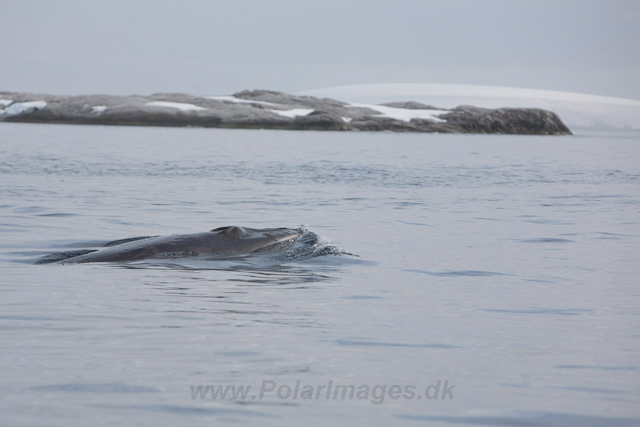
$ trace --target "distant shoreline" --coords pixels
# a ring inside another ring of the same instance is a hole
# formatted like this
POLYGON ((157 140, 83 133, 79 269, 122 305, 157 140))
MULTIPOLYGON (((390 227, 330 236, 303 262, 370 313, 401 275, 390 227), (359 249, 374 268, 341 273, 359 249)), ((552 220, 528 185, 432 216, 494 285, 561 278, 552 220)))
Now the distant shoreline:
POLYGON ((65 96, 26 93, 0 92, 0 121, 9 122, 180 127, 206 127, 244 129, 311 130, 320 131, 382 131, 405 132, 546 135, 571 135, 571 131, 553 111, 535 108, 507 108, 489 109, 467 106, 446 109, 411 101, 382 104, 351 104, 333 99, 291 95, 276 91, 257 90, 239 92, 231 96, 216 96, 204 97, 175 93, 161 93, 148 96, 121 96, 99 95, 65 96))

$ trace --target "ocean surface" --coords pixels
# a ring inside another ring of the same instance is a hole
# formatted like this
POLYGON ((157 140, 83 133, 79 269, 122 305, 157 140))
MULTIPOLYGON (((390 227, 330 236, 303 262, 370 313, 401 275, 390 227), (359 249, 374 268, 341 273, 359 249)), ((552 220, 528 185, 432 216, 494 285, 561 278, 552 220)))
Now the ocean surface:
POLYGON ((584 132, 560 137, 317 132, 42 125, 0 123, 0 412, 3 426, 337 425, 640 426, 640 132, 584 132), (305 226, 317 238, 312 249, 335 248, 310 258, 265 262, 253 257, 231 262, 180 260, 155 262, 37 265, 37 259, 51 253, 85 248, 128 237, 193 233, 229 225, 260 228, 305 226))

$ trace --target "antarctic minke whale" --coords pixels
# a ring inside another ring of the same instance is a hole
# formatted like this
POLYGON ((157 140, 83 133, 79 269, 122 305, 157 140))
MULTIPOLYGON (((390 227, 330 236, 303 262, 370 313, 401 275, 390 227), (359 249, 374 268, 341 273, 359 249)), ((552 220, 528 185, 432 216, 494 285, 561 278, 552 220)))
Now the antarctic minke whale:
POLYGON ((191 234, 125 239, 126 243, 117 244, 107 244, 104 248, 91 251, 77 251, 59 259, 47 258, 41 259, 39 263, 59 262, 64 263, 118 262, 125 262, 149 259, 164 259, 203 256, 223 256, 261 253, 282 250, 292 246, 306 231, 302 228, 291 229, 287 228, 255 229, 236 226, 224 226, 207 232, 191 234))

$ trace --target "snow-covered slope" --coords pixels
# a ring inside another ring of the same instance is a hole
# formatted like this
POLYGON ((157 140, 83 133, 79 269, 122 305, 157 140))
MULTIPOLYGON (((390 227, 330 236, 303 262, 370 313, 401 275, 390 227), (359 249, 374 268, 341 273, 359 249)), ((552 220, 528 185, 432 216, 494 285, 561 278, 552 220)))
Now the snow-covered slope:
POLYGON ((299 94, 325 98, 331 98, 353 103, 374 104, 398 101, 415 101, 443 108, 452 108, 459 105, 471 105, 488 108, 512 107, 527 108, 542 108, 556 112, 569 127, 574 128, 590 127, 595 128, 613 128, 640 129, 640 101, 621 98, 607 97, 576 93, 506 87, 418 83, 392 83, 388 84, 371 84, 340 86, 306 91, 299 94))

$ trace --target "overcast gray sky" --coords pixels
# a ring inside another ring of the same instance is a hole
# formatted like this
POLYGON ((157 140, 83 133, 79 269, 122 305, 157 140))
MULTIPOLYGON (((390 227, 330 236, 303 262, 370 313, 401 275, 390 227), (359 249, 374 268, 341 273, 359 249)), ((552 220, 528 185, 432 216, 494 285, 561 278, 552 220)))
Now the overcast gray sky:
POLYGON ((270 89, 291 92, 337 85, 369 83, 450 83, 492 85, 568 91, 640 99, 640 0, 403 0, 105 0, 0 0, 0 90, 77 94, 96 93, 119 94, 166 92, 185 92, 195 94, 228 94, 244 89, 270 89))

